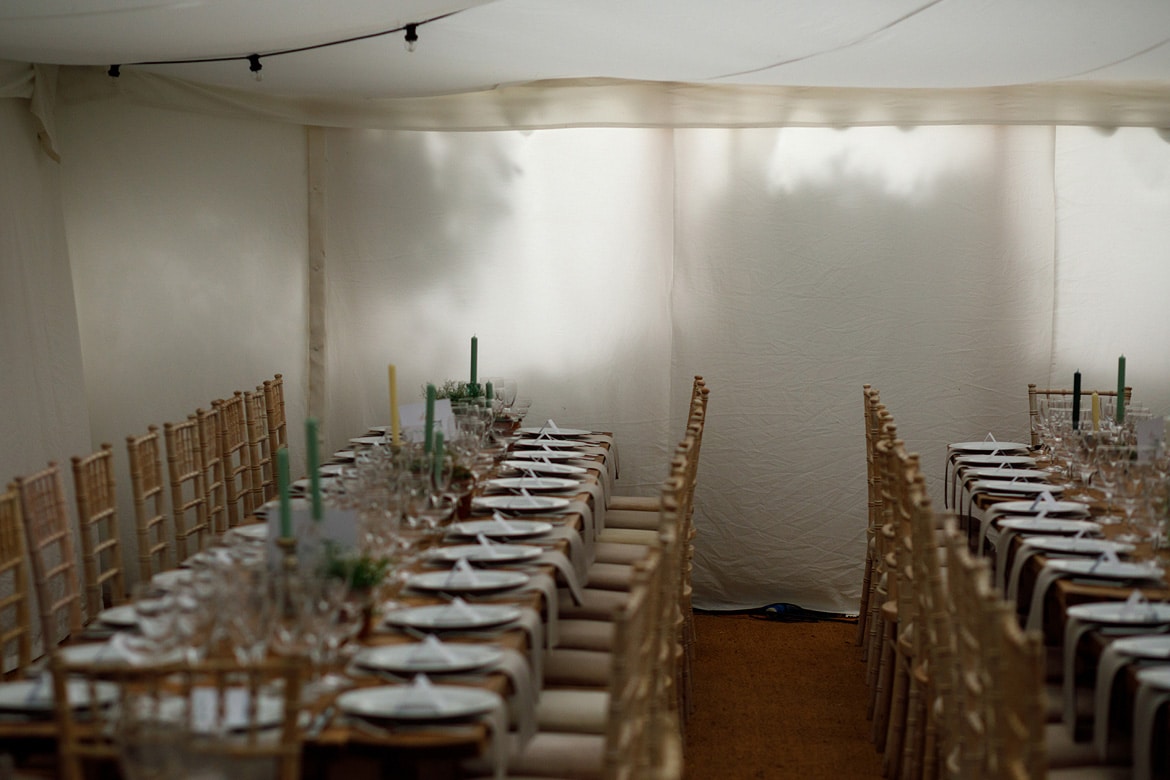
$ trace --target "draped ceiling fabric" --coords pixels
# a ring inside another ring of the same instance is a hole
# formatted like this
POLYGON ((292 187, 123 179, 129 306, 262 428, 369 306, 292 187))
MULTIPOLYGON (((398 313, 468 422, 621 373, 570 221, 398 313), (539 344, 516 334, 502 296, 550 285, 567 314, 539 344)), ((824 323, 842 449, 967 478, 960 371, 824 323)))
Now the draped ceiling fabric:
MULTIPOLYGON (((101 68, 0 63, 1 261, 5 359, 3 423, 7 476, 140 432, 277 371, 285 372, 292 420, 311 406, 323 409, 328 447, 388 417, 384 369, 395 362, 404 403, 416 399, 422 383, 465 376, 469 335, 479 336, 481 375, 515 378, 536 419, 616 430, 621 446, 621 486, 626 493, 652 493, 682 429, 691 377, 701 372, 712 389, 697 499, 695 605, 719 610, 788 601, 820 609, 855 610, 864 548, 865 492, 861 384, 877 385, 911 450, 921 453, 936 501, 941 498, 942 451, 949 440, 1026 436, 1026 383, 1064 385, 1078 368, 1089 385, 1109 385, 1122 352, 1137 399, 1161 414, 1170 409, 1170 308, 1166 307, 1170 145, 1157 127, 1170 127, 1170 92, 1163 83, 1070 81, 961 88, 697 83, 604 78, 546 80, 452 94, 370 99, 347 94, 303 96, 127 69, 116 83, 101 68), (320 398, 308 399, 310 321, 323 321, 320 398), (323 311, 310 311, 309 246, 322 246, 323 311), (309 163, 304 125, 324 127, 323 159, 309 163), (310 180, 319 210, 309 231, 310 180)), ((1124 79, 1138 58, 1109 71, 1124 79)))

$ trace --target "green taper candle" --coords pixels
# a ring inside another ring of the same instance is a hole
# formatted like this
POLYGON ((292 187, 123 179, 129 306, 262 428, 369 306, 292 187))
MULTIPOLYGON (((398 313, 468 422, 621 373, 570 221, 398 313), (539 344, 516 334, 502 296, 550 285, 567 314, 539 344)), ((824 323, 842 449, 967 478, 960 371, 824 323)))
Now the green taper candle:
POLYGON ((434 384, 428 383, 426 390, 426 406, 425 419, 424 446, 425 452, 431 452, 433 444, 434 410, 436 395, 436 389, 434 384))
POLYGON ((1118 360, 1117 400, 1116 403, 1116 422, 1120 423, 1124 422, 1126 401, 1125 396, 1125 381, 1126 359, 1124 355, 1121 355, 1118 360))
POLYGON ((470 374, 470 384, 473 389, 477 383, 477 337, 473 335, 471 338, 471 351, 470 374))
POLYGON ((278 489, 280 503, 279 508, 280 534, 282 538, 292 538, 291 500, 290 493, 290 477, 289 454, 287 448, 280 448, 277 453, 278 489))
POLYGON ((320 488, 319 457, 318 421, 311 417, 306 419, 307 467, 309 474, 312 516, 314 520, 319 521, 323 516, 322 500, 320 488))

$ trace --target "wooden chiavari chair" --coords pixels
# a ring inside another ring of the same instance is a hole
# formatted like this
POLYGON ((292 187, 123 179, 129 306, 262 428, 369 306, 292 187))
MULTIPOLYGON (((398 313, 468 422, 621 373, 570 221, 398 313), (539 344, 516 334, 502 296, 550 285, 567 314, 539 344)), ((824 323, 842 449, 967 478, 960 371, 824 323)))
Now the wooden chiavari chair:
MULTIPOLYGON (((661 673, 657 666, 662 635, 656 628, 660 618, 658 580, 662 566, 666 565, 658 547, 649 547, 645 558, 635 565, 635 578, 627 599, 614 616, 615 641, 603 723, 594 723, 592 732, 558 732, 539 730, 520 754, 509 756, 507 777, 551 777, 608 780, 619 780, 657 776, 665 778, 676 777, 662 772, 662 759, 668 757, 654 744, 654 698, 657 692, 656 679, 661 673)), ((482 771, 487 767, 476 761, 473 770, 482 771)), ((676 760, 672 766, 676 772, 681 766, 676 760)))
POLYGON ((218 412, 217 427, 218 455, 221 462, 225 497, 227 528, 233 528, 241 524, 245 518, 251 515, 256 507, 250 483, 250 464, 248 449, 245 400, 242 392, 236 391, 231 399, 218 399, 212 404, 218 412))
POLYGON ((212 532, 208 510, 209 496, 207 485, 208 473, 204 466, 203 453, 200 438, 200 420, 192 417, 185 422, 176 424, 164 423, 164 437, 166 442, 172 524, 178 561, 183 561, 206 547, 212 532))
POLYGON ((271 451, 275 452, 288 447, 286 414, 283 387, 283 374, 277 373, 272 380, 265 380, 262 385, 266 412, 269 441, 271 451))
POLYGON ((889 705, 888 690, 897 619, 897 590, 894 510, 895 498, 893 461, 896 443, 896 428, 889 413, 883 407, 880 411, 883 420, 878 439, 875 443, 875 462, 880 474, 881 503, 877 542, 878 584, 870 604, 870 613, 867 618, 868 641, 866 678, 870 694, 867 715, 873 722, 873 738, 879 748, 884 745, 889 705))
POLYGON ((202 464, 205 471, 204 485, 206 492, 206 513, 211 534, 221 534, 228 529, 228 518, 225 476, 225 463, 220 454, 219 433, 220 409, 214 406, 212 410, 197 409, 195 415, 202 464))
POLYGON ((3 663, 0 674, 5 681, 24 674, 31 662, 32 656, 29 598, 29 587, 19 497, 14 485, 0 495, 0 593, 6 594, 0 599, 0 657, 3 663))
POLYGON ((42 647, 49 649, 80 633, 83 627, 82 595, 71 528, 68 519, 62 479, 56 463, 50 463, 47 468, 33 474, 16 478, 15 484, 20 500, 21 513, 42 628, 42 647))
MULTIPOLYGON (((644 497, 634 496, 614 496, 609 499, 607 507, 607 525, 616 528, 655 530, 657 523, 657 519, 659 496, 644 497)), ((697 402, 704 412, 709 391, 701 374, 694 376, 690 401, 692 410, 697 402)), ((693 420, 693 411, 688 420, 688 426, 693 420)))
POLYGON ((139 576, 142 581, 148 581, 156 574, 173 566, 164 505, 164 482, 161 464, 158 426, 150 425, 145 436, 127 436, 127 447, 138 544, 139 576))
POLYGON ((862 660, 866 660, 869 648, 868 637, 868 622, 871 599, 877 586, 877 578, 873 576, 875 569, 881 568, 876 560, 878 547, 877 536, 881 529, 877 521, 880 517, 880 485, 877 474, 874 449, 879 427, 877 414, 880 407, 880 396, 877 390, 866 384, 863 388, 868 500, 867 507, 867 546, 858 616, 858 631, 856 643, 863 647, 862 660))
POLYGON ((84 457, 74 456, 72 460, 88 614, 92 617, 106 607, 120 604, 126 600, 127 591, 121 546, 112 445, 104 443, 99 451, 84 457))
POLYGON ((268 419, 263 388, 257 388, 256 392, 244 392, 248 446, 249 480, 253 509, 276 497, 277 491, 275 464, 268 425, 268 419))
MULTIPOLYGON (((1038 388, 1036 384, 1028 383, 1029 424, 1031 449, 1037 449, 1040 445, 1040 435, 1039 426, 1040 404, 1054 398, 1071 398, 1075 391, 1071 388, 1052 388, 1044 389, 1038 388)), ((1089 410, 1087 404, 1088 399, 1095 393, 1102 399, 1117 399, 1117 390, 1090 390, 1081 389, 1083 419, 1088 419, 1089 410)), ((1125 401, 1127 408, 1132 398, 1132 387, 1126 386, 1124 390, 1125 401)))
POLYGON ((83 780, 92 765, 136 759, 141 777, 186 777, 201 769, 213 777, 272 777, 281 780, 298 780, 301 776, 301 733, 298 723, 302 669, 290 659, 243 665, 233 660, 206 661, 193 665, 71 665, 55 654, 50 663, 54 685, 59 771, 66 780, 83 780), (81 707, 76 702, 78 688, 84 691, 81 707), (70 690, 74 691, 73 707, 68 703, 70 690), (264 697, 272 706, 256 705, 264 697))

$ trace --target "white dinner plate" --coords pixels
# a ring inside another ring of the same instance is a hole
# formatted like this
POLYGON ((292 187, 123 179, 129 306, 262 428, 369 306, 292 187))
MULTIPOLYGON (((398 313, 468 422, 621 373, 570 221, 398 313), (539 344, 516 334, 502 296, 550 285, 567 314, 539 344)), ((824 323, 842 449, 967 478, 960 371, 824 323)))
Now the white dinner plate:
POLYGON ((426 554, 427 560, 454 563, 463 558, 473 563, 508 563, 532 560, 539 557, 543 552, 542 548, 528 545, 494 544, 487 545, 479 544, 465 544, 433 548, 426 554))
POLYGON ((507 477, 488 480, 487 487, 505 490, 552 491, 561 491, 573 489, 578 489, 582 486, 579 481, 571 479, 550 477, 507 477))
POLYGON ((232 532, 247 539, 259 541, 266 540, 268 536, 269 529, 267 524, 249 524, 235 527, 232 532))
POLYGON ((562 450, 575 449, 586 445, 586 443, 572 440, 522 438, 516 440, 513 444, 514 447, 530 449, 541 449, 546 448, 556 450, 562 450))
POLYGON ((349 443, 360 446, 372 446, 386 444, 387 442, 386 438, 382 435, 378 435, 376 436, 369 436, 357 437, 349 439, 349 443))
POLYGON ((435 720, 465 718, 490 712, 499 704, 499 697, 489 691, 466 686, 431 685, 425 696, 414 685, 396 685, 355 689, 341 694, 337 699, 337 706, 347 714, 370 718, 402 720, 435 720))
POLYGON ((356 457, 353 450, 341 450, 333 453, 332 458, 339 461, 353 461, 356 457))
POLYGON ((1039 495, 1045 492, 1055 495, 1063 492, 1065 486, 1043 482, 1032 482, 991 479, 975 481, 970 487, 971 492, 982 492, 992 494, 1012 494, 1039 495))
POLYGON ((123 627, 136 627, 138 624, 138 617, 135 609, 132 604, 125 604, 113 607, 100 611, 97 617, 100 622, 108 626, 123 627))
POLYGON ((1026 444, 1015 442, 971 441, 948 444, 948 451, 953 452, 995 454, 1026 454, 1028 448, 1026 444))
POLYGON ((999 521, 998 525, 1002 529, 1010 529, 1026 534, 1050 534, 1057 535, 1074 534, 1082 532, 1093 533, 1100 532, 1101 528, 1100 524, 1092 521, 1043 517, 1026 517, 1024 518, 1012 518, 999 521))
MULTIPOLYGON (((266 503, 253 512, 257 517, 266 518, 270 512, 279 512, 280 504, 279 499, 275 499, 266 503)), ((310 506, 307 498, 293 496, 290 500, 290 507, 292 511, 307 510, 310 506)))
MULTIPOLYGON (((206 686, 193 688, 190 694, 190 724, 193 731, 199 734, 215 734, 223 730, 234 731, 272 727, 279 724, 283 720, 284 703, 282 698, 272 694, 260 693, 256 698, 254 715, 250 721, 248 712, 251 702, 251 695, 248 689, 240 687, 225 688, 221 694, 217 689, 206 686)), ((160 701, 159 715, 162 719, 178 721, 187 719, 187 699, 177 696, 170 696, 160 701)))
POLYGON ((348 464, 333 463, 329 464, 320 465, 317 472, 323 477, 334 477, 339 476, 344 473, 346 469, 353 468, 348 464))
POLYGON ((1170 634, 1122 637, 1115 640, 1112 644, 1113 649, 1120 653, 1133 656, 1147 658, 1170 658, 1170 634))
MULTIPOLYGON (((54 704, 53 683, 46 675, 35 679, 0 683, 0 710, 45 714, 53 711, 54 704)), ((67 683, 67 697, 75 710, 90 706, 90 685, 86 680, 70 679, 67 683)), ((92 687, 100 704, 110 704, 118 698, 118 688, 113 683, 99 682, 92 687)))
POLYGON ((586 454, 576 451, 550 450, 529 450, 512 451, 509 455, 509 459, 537 460, 558 461, 580 459, 586 454))
POLYGON ((1170 604, 1154 603, 1131 606, 1122 601, 1110 601, 1075 605, 1067 608, 1066 612, 1068 616, 1087 622, 1141 625, 1158 624, 1170 622, 1170 604))
POLYGON ((148 653, 138 652, 134 644, 145 642, 144 638, 132 633, 120 633, 105 642, 91 642, 80 644, 63 646, 57 649, 59 654, 66 664, 83 666, 96 665, 115 667, 130 664, 137 666, 176 664, 186 660, 182 648, 175 648, 161 654, 153 650, 148 653))
POLYGON ((193 574, 190 569, 174 569, 160 572, 152 577, 151 583, 157 587, 166 590, 172 590, 191 581, 193 574))
POLYGON ((521 586, 529 582, 529 575, 516 571, 487 569, 489 570, 461 571, 455 570, 424 572, 410 576, 406 582, 407 586, 417 590, 448 593, 478 593, 502 590, 521 586))
POLYGON ((1165 575, 1161 569, 1153 568, 1144 563, 1124 562, 1104 562, 1094 559, 1077 558, 1049 560, 1047 567, 1078 577, 1088 577, 1115 580, 1161 580, 1165 575))
POLYGON ((472 500, 473 509, 484 509, 511 512, 554 512, 566 509, 570 504, 569 499, 559 497, 512 495, 493 495, 477 497, 472 500))
POLYGON ((584 475, 588 473, 588 469, 570 464, 558 463, 545 463, 533 460, 505 460, 502 466, 512 469, 537 473, 559 475, 584 475))
POLYGON ((973 455, 964 455, 956 459, 957 465, 976 466, 997 466, 1002 465, 1018 467, 1023 466, 1035 466, 1037 460, 1031 456, 1013 455, 975 454, 973 455))
POLYGON ((1043 552, 1048 552, 1077 555, 1099 555, 1107 551, 1112 551, 1119 554, 1132 552, 1135 545, 1102 539, 1062 536, 1030 537, 1027 542, 1030 547, 1043 552))
POLYGON ((1035 482, 1046 480, 1050 476, 1048 472, 1036 469, 1016 468, 979 467, 967 469, 963 473, 964 478, 970 478, 992 480, 1012 480, 1017 479, 1035 482))
POLYGON ((459 522, 452 525, 448 529, 450 533, 459 536, 475 537, 481 534, 488 538, 521 538, 539 536, 547 533, 553 528, 550 523, 538 521, 512 520, 510 519, 503 523, 494 519, 488 520, 459 522))
POLYGON ((441 651, 428 647, 423 643, 406 644, 363 648, 354 658, 354 663, 360 667, 400 674, 432 674, 462 672, 481 668, 498 662, 502 656, 501 649, 487 645, 444 643, 441 651))
POLYGON ((426 630, 469 630, 487 628, 503 625, 518 619, 522 613, 521 609, 513 605, 501 604, 479 604, 452 603, 422 606, 395 611, 386 615, 385 622, 391 625, 408 627, 426 630))
POLYGON ((1137 679, 1139 684, 1146 685, 1163 690, 1170 689, 1170 668, 1161 666, 1153 666, 1153 667, 1142 669, 1137 672, 1137 679))
POLYGON ((593 432, 585 429, 566 428, 534 427, 519 427, 516 432, 523 436, 538 437, 571 438, 592 435, 593 432))
POLYGON ((1085 517, 1090 515, 1089 507, 1083 503, 1074 501, 1060 500, 1049 502, 1023 501, 1017 500, 996 503, 993 508, 1003 514, 1026 515, 1037 515, 1043 512, 1046 516, 1085 517))
MULTIPOLYGON (((308 477, 292 481, 291 490, 309 493, 311 486, 311 481, 308 477)), ((319 485, 322 490, 326 489, 330 485, 336 480, 336 477, 319 477, 319 485)))

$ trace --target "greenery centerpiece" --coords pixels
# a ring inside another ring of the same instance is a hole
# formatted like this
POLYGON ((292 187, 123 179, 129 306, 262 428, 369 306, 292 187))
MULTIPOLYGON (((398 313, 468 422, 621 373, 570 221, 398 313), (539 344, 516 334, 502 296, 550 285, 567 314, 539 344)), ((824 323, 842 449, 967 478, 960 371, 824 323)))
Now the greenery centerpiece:
POLYGON ((363 621, 359 636, 366 637, 372 629, 376 599, 374 595, 375 590, 385 581, 392 563, 388 557, 371 555, 360 551, 342 551, 334 544, 327 544, 323 575, 329 578, 343 580, 348 587, 350 600, 362 611, 363 621))

